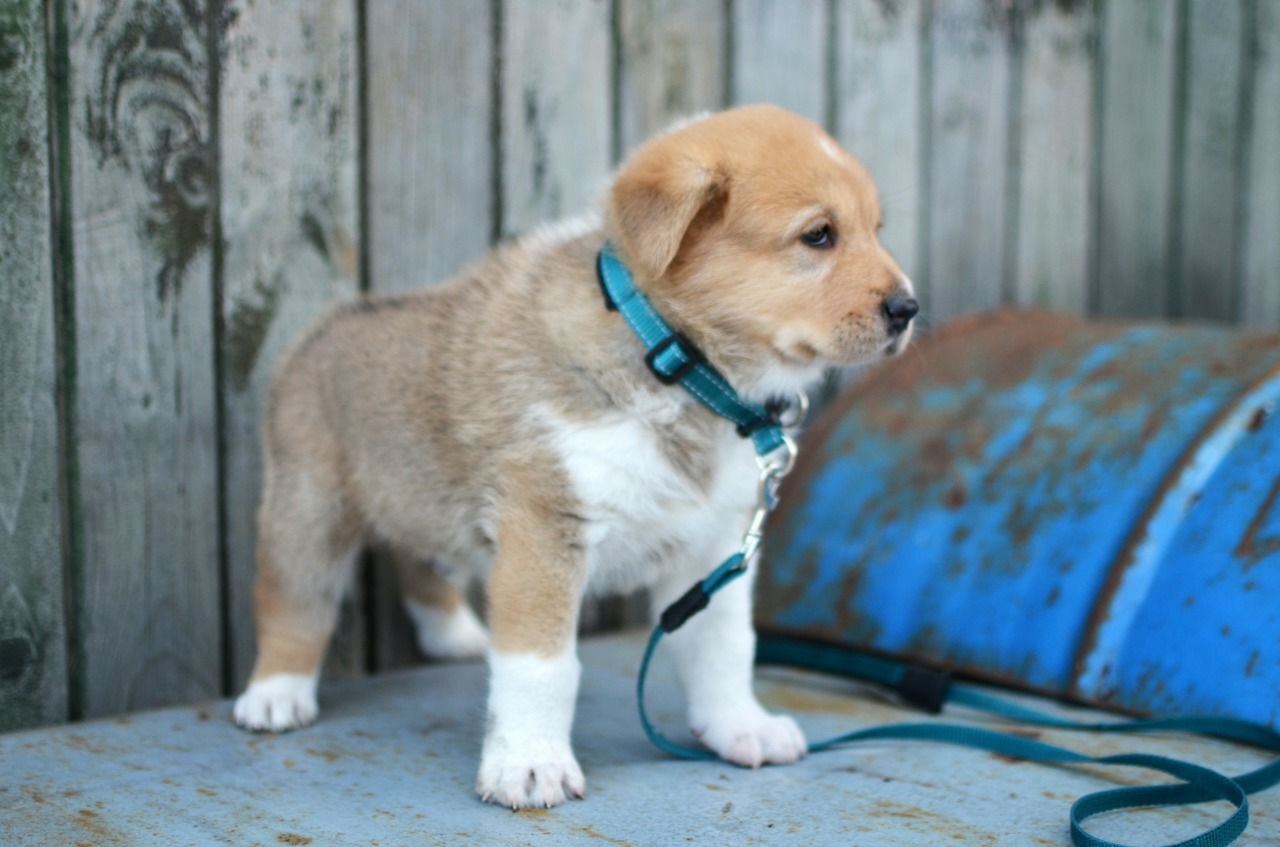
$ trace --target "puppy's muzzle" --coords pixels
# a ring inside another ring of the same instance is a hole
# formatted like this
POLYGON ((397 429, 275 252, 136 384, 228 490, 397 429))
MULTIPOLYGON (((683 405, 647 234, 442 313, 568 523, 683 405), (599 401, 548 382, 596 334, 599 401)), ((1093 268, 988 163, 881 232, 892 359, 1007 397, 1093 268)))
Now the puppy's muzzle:
POLYGON ((899 335, 906 331, 911 321, 917 314, 919 310, 918 301, 912 297, 896 295, 885 299, 882 309, 887 321, 889 333, 895 336, 899 335))

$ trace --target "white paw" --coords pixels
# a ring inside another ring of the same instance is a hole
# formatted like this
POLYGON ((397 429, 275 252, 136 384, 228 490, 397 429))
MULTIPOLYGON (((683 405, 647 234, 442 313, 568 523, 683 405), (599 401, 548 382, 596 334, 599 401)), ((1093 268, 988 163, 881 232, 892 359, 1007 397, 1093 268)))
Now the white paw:
POLYGON ((585 778, 570 748, 565 744, 546 742, 521 745, 519 749, 499 741, 488 739, 485 744, 475 790, 483 800, 513 809, 556 806, 570 798, 582 798, 585 794, 585 778))
POLYGON ((452 611, 443 611, 437 608, 421 604, 406 598, 405 603, 406 609, 415 626, 418 647, 425 656, 440 659, 470 659, 482 657, 487 650, 489 641, 487 632, 469 606, 461 604, 452 611))
POLYGON ((317 677, 313 675, 279 674, 251 683, 247 689, 237 700, 234 707, 234 721, 242 727, 256 731, 282 732, 312 724, 318 715, 316 696, 317 677))
POLYGON ((692 731, 699 740, 726 761, 745 767, 757 768, 764 764, 779 764, 795 762, 805 756, 807 749, 806 737, 793 719, 785 715, 771 715, 757 704, 752 703, 745 707, 718 711, 713 715, 701 720, 691 720, 692 731))

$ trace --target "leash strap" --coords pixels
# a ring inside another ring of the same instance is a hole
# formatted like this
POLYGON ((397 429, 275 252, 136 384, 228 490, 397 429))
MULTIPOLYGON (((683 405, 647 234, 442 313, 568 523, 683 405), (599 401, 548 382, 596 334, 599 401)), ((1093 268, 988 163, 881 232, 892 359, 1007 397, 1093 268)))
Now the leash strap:
POLYGON ((784 446, 785 436, 776 412, 742 399, 723 376, 708 361, 700 349, 682 333, 670 326, 635 285, 630 271, 617 256, 611 244, 606 243, 597 256, 597 275, 607 307, 619 312, 648 350, 644 361, 658 380, 667 385, 679 384, 710 410, 734 423, 739 436, 752 438, 757 455, 765 456, 784 446))
MULTIPOLYGON (((1138 753, 1091 757, 1066 748, 994 730, 950 723, 899 723, 861 729, 809 744, 809 752, 822 752, 865 741, 884 740, 924 741, 974 748, 1022 760, 1061 765, 1097 764, 1141 767, 1174 776, 1180 783, 1117 788, 1088 794, 1074 802, 1070 811, 1070 831, 1074 847, 1126 847, 1091 834, 1084 827, 1084 821, 1098 814, 1147 806, 1176 806, 1224 799, 1236 808, 1228 818, 1211 829, 1168 847, 1228 847, 1245 831, 1248 823, 1248 796, 1280 783, 1280 758, 1247 773, 1230 777, 1204 766, 1164 756, 1138 753)), ((910 698, 913 691, 937 691, 938 684, 913 686, 912 678, 945 678, 947 684, 934 712, 946 704, 961 705, 1005 719, 1056 729, 1113 733, 1182 732, 1247 743, 1280 753, 1280 734, 1260 724, 1229 718, 1194 717, 1090 723, 1071 721, 1043 713, 964 685, 951 685, 948 675, 890 660, 785 637, 767 636, 760 639, 756 661, 768 664, 782 664, 841 675, 890 686, 910 698)), ((637 700, 641 723, 652 744, 671 755, 696 760, 715 760, 718 756, 706 749, 689 747, 669 740, 650 722, 645 705, 645 687, 652 658, 661 639, 706 606, 711 596, 746 570, 733 556, 666 610, 670 612, 699 590, 704 596, 685 613, 664 614, 647 642, 637 681, 637 700)), ((916 697, 913 702, 928 709, 928 703, 916 697)))

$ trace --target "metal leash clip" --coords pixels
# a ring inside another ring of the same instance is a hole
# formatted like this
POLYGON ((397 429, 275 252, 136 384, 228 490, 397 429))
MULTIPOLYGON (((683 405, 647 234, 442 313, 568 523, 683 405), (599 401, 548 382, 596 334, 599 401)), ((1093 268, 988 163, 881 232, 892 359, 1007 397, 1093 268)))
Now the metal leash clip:
MULTIPOLYGON (((758 478, 756 504, 751 521, 744 535, 740 551, 742 557, 740 567, 744 570, 756 556, 762 543, 767 518, 778 502, 777 490, 782 480, 793 468, 798 454, 798 446, 790 433, 783 433, 781 446, 768 454, 756 457, 760 473, 758 478)), ((802 424, 809 409, 809 400, 805 392, 799 391, 789 419, 779 420, 784 429, 793 431, 802 424)))

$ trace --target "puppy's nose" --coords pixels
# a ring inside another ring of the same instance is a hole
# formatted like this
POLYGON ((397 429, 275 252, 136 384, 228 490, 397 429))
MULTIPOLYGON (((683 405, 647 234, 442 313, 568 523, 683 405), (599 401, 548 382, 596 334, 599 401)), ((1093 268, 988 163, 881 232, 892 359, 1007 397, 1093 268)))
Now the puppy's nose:
POLYGON ((919 310, 919 305, 916 299, 906 296, 891 296, 884 301, 883 310, 887 319, 890 333, 895 335, 904 332, 919 310))

